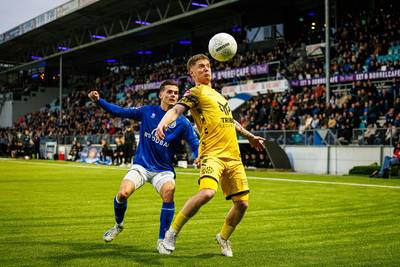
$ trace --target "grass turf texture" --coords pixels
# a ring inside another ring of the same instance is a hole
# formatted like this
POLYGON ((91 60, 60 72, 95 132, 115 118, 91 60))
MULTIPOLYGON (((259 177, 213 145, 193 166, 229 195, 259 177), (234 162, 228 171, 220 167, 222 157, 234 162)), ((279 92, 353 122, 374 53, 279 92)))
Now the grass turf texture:
MULTIPOLYGON (((221 191, 184 227, 178 239, 176 252, 169 256, 159 256, 155 249, 158 232, 161 201, 151 185, 146 185, 130 198, 125 221, 125 230, 111 243, 104 243, 101 236, 113 223, 112 199, 126 170, 120 168, 61 162, 0 160, 0 266, 188 266, 378 266, 400 266, 400 180, 386 180, 352 176, 323 176, 283 173, 248 171, 251 194, 249 210, 232 237, 234 258, 223 258, 213 238, 223 223, 225 215, 232 203, 224 200, 221 191), (351 185, 310 183, 305 181, 313 181, 394 186, 397 188, 368 187, 351 185), (282 178, 288 180, 258 180, 258 177, 282 178)), ((187 199, 197 191, 197 179, 196 170, 177 169, 176 213, 187 199)))

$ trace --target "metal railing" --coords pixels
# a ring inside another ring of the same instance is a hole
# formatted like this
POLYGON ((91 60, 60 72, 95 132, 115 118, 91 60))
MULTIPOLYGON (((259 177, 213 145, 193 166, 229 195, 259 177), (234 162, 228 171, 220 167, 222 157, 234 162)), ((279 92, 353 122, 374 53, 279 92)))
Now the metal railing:
POLYGON ((391 128, 371 128, 357 129, 353 129, 352 138, 353 144, 364 145, 388 145, 392 146, 398 142, 399 138, 400 128, 393 127, 391 128))
POLYGON ((50 141, 54 141, 60 144, 64 145, 71 144, 75 141, 77 141, 82 144, 86 144, 89 142, 92 144, 100 144, 102 139, 104 139, 110 144, 115 144, 115 138, 119 136, 115 135, 103 134, 102 135, 98 134, 96 135, 83 135, 69 136, 55 135, 53 136, 41 137, 41 143, 44 143, 50 141))
POLYGON ((350 133, 345 134, 343 129, 317 129, 301 131, 295 130, 280 130, 258 131, 252 132, 255 134, 263 137, 270 141, 274 141, 281 145, 303 145, 307 146, 318 145, 388 145, 392 146, 399 141, 400 128, 373 128, 353 129, 350 136, 350 133))
POLYGON ((253 134, 264 137, 267 141, 273 141, 281 145, 301 145, 310 146, 315 145, 319 146, 324 145, 340 145, 344 144, 337 138, 336 130, 328 129, 316 129, 312 130, 307 130, 303 131, 295 130, 280 130, 258 131, 253 131, 253 134))
MULTIPOLYGON (((266 140, 273 141, 281 145, 291 145, 314 146, 337 145, 388 145, 392 146, 399 141, 400 132, 400 128, 391 128, 374 128, 352 129, 351 134, 345 135, 341 129, 316 129, 300 131, 298 130, 273 130, 253 131, 253 134, 264 137, 266 140)), ((104 139, 110 144, 115 144, 115 139, 118 135, 98 134, 97 135, 69 136, 63 136, 59 135, 40 138, 42 143, 48 141, 55 141, 59 144, 72 144, 75 140, 80 142, 82 144, 86 144, 89 142, 92 144, 99 144, 102 139, 104 139)), ((136 133, 136 140, 139 141, 138 133, 136 133)), ((238 135, 239 140, 244 138, 238 135)))

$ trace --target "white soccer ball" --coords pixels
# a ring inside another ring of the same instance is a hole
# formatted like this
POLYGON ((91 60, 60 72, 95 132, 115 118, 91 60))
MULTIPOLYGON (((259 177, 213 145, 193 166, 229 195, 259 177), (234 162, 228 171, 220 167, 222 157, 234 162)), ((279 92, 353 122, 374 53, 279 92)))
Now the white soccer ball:
POLYGON ((236 41, 232 35, 225 33, 218 33, 211 38, 209 42, 208 48, 211 56, 218 61, 224 62, 230 60, 236 54, 237 50, 237 45, 236 41))

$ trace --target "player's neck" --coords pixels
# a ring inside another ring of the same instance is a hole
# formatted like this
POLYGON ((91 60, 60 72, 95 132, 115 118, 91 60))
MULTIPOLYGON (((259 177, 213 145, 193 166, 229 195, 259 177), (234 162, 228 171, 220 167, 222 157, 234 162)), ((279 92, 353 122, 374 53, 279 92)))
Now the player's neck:
POLYGON ((174 106, 172 105, 171 105, 164 103, 160 103, 160 106, 162 110, 166 112, 174 106))
POLYGON ((196 82, 196 86, 202 85, 206 85, 210 87, 211 87, 211 82, 207 83, 196 82))

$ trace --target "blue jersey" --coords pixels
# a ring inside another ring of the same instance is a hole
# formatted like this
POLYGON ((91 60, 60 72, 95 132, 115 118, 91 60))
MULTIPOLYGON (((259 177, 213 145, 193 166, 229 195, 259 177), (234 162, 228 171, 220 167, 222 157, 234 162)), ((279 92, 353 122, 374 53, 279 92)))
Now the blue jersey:
POLYGON ((179 146, 181 140, 185 139, 191 148, 196 158, 198 154, 199 141, 190 122, 183 116, 180 116, 176 121, 169 125, 163 140, 157 140, 155 136, 155 130, 166 112, 162 110, 160 106, 149 105, 136 108, 124 108, 107 102, 103 99, 99 99, 98 104, 109 113, 115 116, 125 118, 130 118, 141 122, 139 135, 140 139, 134 159, 134 164, 138 164, 142 166, 146 169, 153 172, 174 171, 172 164, 176 150, 179 146))

